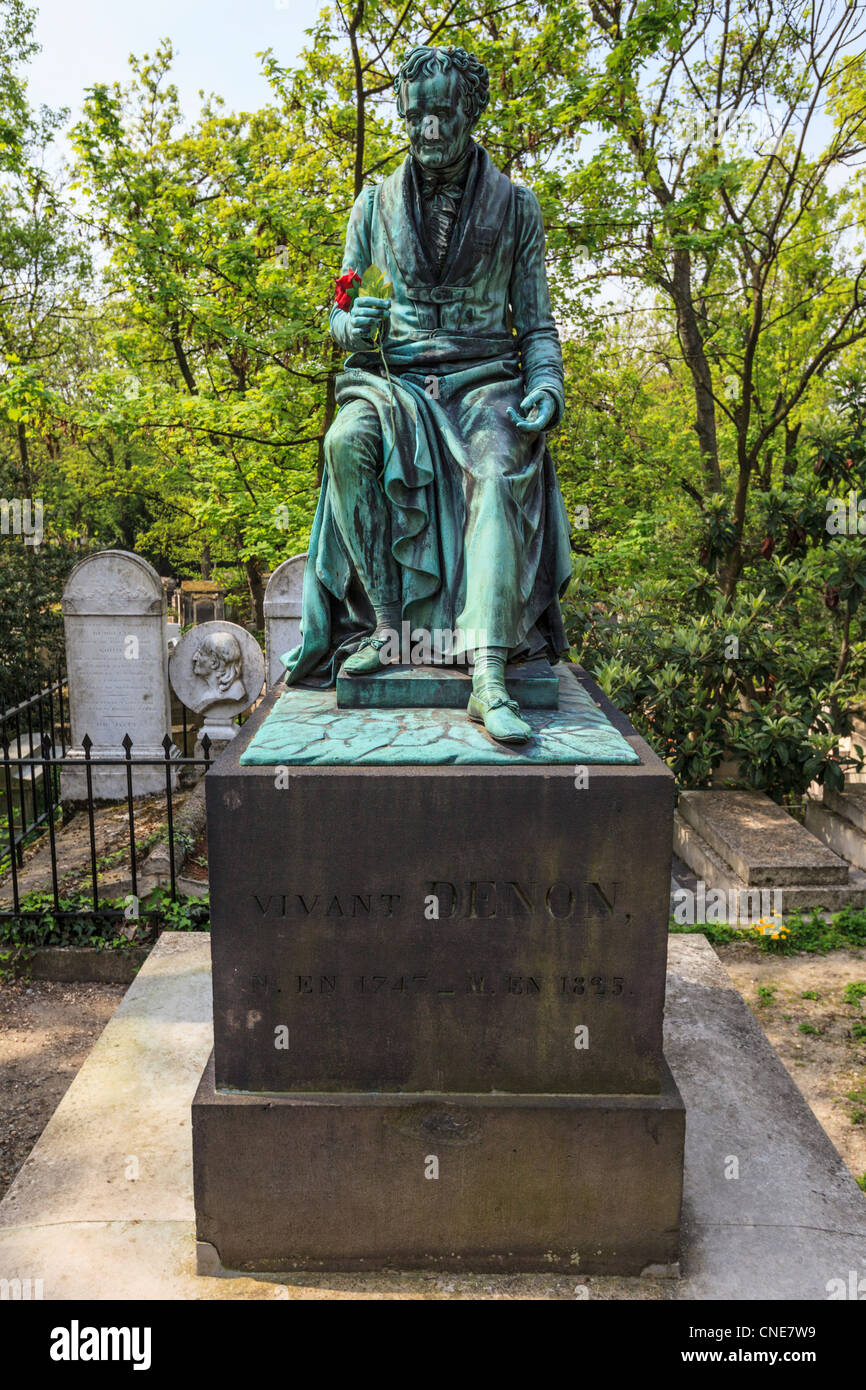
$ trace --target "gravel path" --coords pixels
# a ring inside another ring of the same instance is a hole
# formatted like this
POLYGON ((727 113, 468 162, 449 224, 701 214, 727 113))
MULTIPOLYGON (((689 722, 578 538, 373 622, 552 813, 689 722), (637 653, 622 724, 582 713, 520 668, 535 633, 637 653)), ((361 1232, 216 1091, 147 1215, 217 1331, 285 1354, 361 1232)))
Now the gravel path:
POLYGON ((0 1198, 4 1195, 83 1062, 123 996, 126 986, 15 981, 0 984, 0 1198))

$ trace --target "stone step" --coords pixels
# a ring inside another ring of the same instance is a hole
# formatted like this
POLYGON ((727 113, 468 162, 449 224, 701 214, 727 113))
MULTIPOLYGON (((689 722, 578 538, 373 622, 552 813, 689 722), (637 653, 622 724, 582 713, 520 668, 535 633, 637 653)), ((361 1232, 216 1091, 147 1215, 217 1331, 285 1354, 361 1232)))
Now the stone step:
MULTIPOLYGON (((677 811, 674 817, 674 852, 709 889, 718 889, 727 894, 733 891, 746 894, 755 894, 758 886, 749 884, 736 873, 690 823, 677 811)), ((786 914, 798 909, 806 911, 816 908, 826 911, 838 911, 847 906, 860 907, 866 905, 866 873, 851 869, 847 884, 775 884, 782 894, 781 911, 786 914)), ((759 904, 755 904, 755 912, 747 906, 747 915, 756 916, 759 904)), ((748 905, 748 899, 738 900, 748 905)))
POLYGON ((832 850, 857 868, 866 870, 866 835, 860 827, 845 816, 838 813, 816 799, 808 798, 806 804, 805 821, 809 830, 819 838, 832 850))
POLYGON ((846 819, 862 833, 866 835, 866 786, 860 785, 846 786, 844 791, 832 791, 828 788, 824 788, 823 801, 824 808, 846 819))
POLYGON ((848 864, 760 791, 726 790, 686 791, 680 794, 678 809, 683 820, 691 825, 745 886, 781 888, 791 886, 835 884, 844 885, 848 879, 848 864))

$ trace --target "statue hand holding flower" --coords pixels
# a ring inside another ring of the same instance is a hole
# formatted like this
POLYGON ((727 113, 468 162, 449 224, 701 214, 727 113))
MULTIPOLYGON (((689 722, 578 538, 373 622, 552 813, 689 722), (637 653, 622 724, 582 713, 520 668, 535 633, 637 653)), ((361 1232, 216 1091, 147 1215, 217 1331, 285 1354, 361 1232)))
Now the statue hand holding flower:
POLYGON ((335 300, 339 308, 350 314, 351 322, 350 342, 355 351, 363 351, 370 346, 376 348, 388 383, 392 441, 379 475, 382 479, 393 449, 396 433, 393 387, 383 346, 384 326, 390 312, 390 298, 394 288, 379 268, 372 264, 362 275, 351 269, 336 279, 335 300))
POLYGON ((362 277, 353 269, 336 279, 336 305, 351 315, 350 342, 354 350, 361 351, 379 342, 381 327, 389 315, 391 286, 386 282, 383 274, 375 267, 370 267, 362 277))

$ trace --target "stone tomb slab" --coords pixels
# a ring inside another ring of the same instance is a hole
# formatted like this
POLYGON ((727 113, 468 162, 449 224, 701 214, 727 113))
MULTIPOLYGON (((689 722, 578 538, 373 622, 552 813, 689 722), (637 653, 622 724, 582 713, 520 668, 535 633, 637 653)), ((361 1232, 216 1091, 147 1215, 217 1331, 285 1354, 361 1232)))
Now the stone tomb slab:
POLYGON ((789 886, 847 884, 849 875, 847 864, 762 792, 742 790, 689 791, 681 792, 678 803, 679 814, 733 870, 746 886, 785 888, 789 886))
MULTIPOLYGON (((340 673, 336 681, 337 708, 441 708, 466 710, 472 687, 471 668, 456 666, 415 666, 395 665, 385 667, 374 675, 355 677, 340 673)), ((509 695, 524 709, 553 709, 558 705, 559 683, 555 670, 546 659, 507 666, 506 684, 509 695)))
MULTIPOLYGON (((847 906, 860 907, 866 903, 866 874, 854 869, 850 869, 845 883, 824 883, 786 884, 781 888, 747 885, 696 830, 677 812, 674 816, 674 852, 704 885, 705 893, 704 904, 713 921, 770 918, 776 912, 809 911, 815 908, 826 911, 838 911, 847 906), (709 893, 720 891, 727 897, 724 908, 717 899, 709 903, 709 893)), ((818 827, 814 825, 813 812, 807 804, 806 821, 808 827, 818 833, 818 827)), ((697 910, 701 911, 701 890, 699 886, 696 904, 697 910)))
POLYGON ((216 1087, 222 1090, 284 1092, 397 1091, 659 1094, 662 1083, 662 1018, 669 904, 673 775, 588 680, 586 697, 635 759, 632 765, 593 765, 586 779, 571 766, 519 762, 512 766, 283 767, 247 765, 240 752, 261 736, 269 709, 267 700, 206 777, 214 977, 216 1087))

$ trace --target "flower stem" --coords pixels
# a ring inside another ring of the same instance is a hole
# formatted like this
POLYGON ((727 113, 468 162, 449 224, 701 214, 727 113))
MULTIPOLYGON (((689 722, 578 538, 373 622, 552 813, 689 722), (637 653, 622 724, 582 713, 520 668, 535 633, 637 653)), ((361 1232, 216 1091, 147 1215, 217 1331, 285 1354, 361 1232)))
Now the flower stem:
POLYGON ((383 346, 383 331, 379 329, 374 339, 388 384, 389 392, 389 402, 392 433, 392 442, 387 456, 384 460, 379 478, 380 482, 384 483, 385 471, 396 442, 396 428, 394 408, 394 398, 393 385, 386 359, 383 346))

